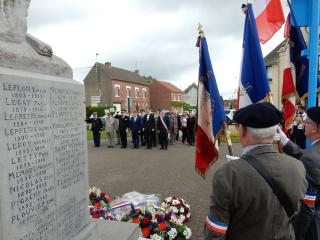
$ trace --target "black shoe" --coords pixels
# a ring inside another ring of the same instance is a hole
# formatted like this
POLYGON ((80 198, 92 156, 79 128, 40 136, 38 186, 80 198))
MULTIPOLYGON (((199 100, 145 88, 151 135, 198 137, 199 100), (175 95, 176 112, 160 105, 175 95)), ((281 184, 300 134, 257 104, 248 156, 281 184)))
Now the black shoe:
POLYGON ((114 148, 114 146, 110 146, 110 148, 114 148))

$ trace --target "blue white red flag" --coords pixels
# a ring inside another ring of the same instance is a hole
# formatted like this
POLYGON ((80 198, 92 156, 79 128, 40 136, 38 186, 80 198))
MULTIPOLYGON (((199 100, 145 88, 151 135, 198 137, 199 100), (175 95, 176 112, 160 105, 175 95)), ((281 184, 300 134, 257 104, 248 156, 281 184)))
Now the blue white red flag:
POLYGON ((242 67, 240 75, 240 83, 239 90, 238 107, 241 108, 254 103, 265 101, 267 100, 267 96, 270 91, 270 89, 263 57, 260 44, 256 26, 255 18, 252 9, 252 5, 248 3, 246 14, 245 24, 244 29, 243 46, 242 67))
POLYGON ((226 118, 222 101, 217 85, 211 62, 205 37, 199 37, 198 41, 200 58, 199 76, 198 97, 198 110, 197 127, 196 150, 196 154, 195 169, 203 176, 204 176, 210 165, 215 162, 218 156, 217 136, 226 118))
POLYGON ((254 0, 252 1, 254 16, 255 14, 255 19, 257 27, 258 33, 261 43, 265 43, 279 30, 285 21, 283 12, 281 2, 280 0, 254 0))
MULTIPOLYGON (((290 24, 289 32, 290 38, 290 47, 291 45, 290 53, 291 61, 294 65, 295 67, 296 83, 296 89, 300 99, 302 100, 306 98, 308 95, 308 90, 309 68, 309 60, 307 56, 301 54, 307 47, 300 29, 300 27, 295 27, 290 24)), ((318 77, 317 84, 317 88, 319 88, 320 86, 320 82, 318 77)))

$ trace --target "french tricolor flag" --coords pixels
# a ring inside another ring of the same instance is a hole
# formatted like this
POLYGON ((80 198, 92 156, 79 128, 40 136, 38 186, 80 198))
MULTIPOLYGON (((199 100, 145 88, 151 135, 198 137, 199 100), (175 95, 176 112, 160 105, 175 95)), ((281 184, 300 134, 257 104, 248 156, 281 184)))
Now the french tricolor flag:
POLYGON ((295 95, 296 89, 295 90, 294 80, 295 72, 293 64, 291 63, 290 56, 290 42, 288 41, 285 55, 284 64, 283 76, 282 95, 283 109, 284 113, 283 113, 285 124, 285 130, 288 131, 291 127, 292 124, 295 117, 295 105, 296 99, 295 95))
POLYGON ((281 27, 285 21, 282 6, 280 0, 253 0, 252 2, 254 15, 256 16, 256 22, 260 40, 263 44, 267 42, 281 27))
POLYGON ((222 122, 226 121, 226 117, 221 97, 219 93, 209 54, 207 42, 205 37, 200 34, 197 45, 199 48, 200 61, 199 74, 198 97, 197 125, 196 136, 197 134, 196 143, 196 155, 195 168, 203 178, 210 165, 214 163, 218 156, 218 151, 217 136, 224 123, 222 122))
POLYGON ((240 77, 240 81, 238 95, 238 108, 242 108, 248 105, 259 102, 268 101, 268 97, 270 92, 270 88, 268 80, 265 66, 258 35, 254 15, 252 9, 252 5, 249 3, 245 12, 246 16, 244 29, 243 44, 243 50, 242 63, 240 77))

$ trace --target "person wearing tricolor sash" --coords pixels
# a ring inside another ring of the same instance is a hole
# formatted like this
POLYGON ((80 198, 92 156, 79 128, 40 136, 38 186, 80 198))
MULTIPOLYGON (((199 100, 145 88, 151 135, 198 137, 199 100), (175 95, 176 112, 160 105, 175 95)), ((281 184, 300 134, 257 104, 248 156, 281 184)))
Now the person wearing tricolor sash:
POLYGON ((163 150, 167 150, 168 146, 168 133, 169 119, 167 115, 164 114, 166 113, 162 110, 159 115, 157 121, 157 130, 159 134, 159 140, 161 147, 160 149, 163 150))
POLYGON ((273 145, 273 138, 282 115, 271 103, 258 103, 249 105, 236 111, 233 118, 239 128, 240 142, 243 148, 242 155, 229 161, 216 171, 212 180, 212 192, 209 213, 206 219, 204 232, 206 240, 218 239, 239 240, 292 240, 296 237, 291 222, 299 211, 301 202, 307 189, 306 173, 302 163, 287 155, 279 153, 273 145), (284 206, 284 202, 289 206, 284 206))
POLYGON ((283 147, 283 151, 287 154, 301 161, 306 169, 306 174, 308 182, 308 189, 305 195, 304 200, 301 206, 301 210, 298 216, 294 222, 294 227, 297 240, 313 240, 320 239, 320 107, 312 107, 307 110, 307 116, 303 123, 306 137, 310 139, 312 143, 311 150, 303 150, 296 144, 289 140, 279 127, 277 130, 278 132, 276 135, 275 139, 280 141, 283 147))

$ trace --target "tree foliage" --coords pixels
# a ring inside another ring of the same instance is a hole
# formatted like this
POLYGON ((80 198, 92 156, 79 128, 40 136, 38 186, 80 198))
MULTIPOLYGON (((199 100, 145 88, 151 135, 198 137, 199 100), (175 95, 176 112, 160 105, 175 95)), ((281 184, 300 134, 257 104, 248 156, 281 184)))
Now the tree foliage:
POLYGON ((158 80, 150 75, 148 76, 142 76, 142 78, 150 84, 155 80, 158 80))
POLYGON ((88 106, 86 108, 86 114, 87 118, 91 116, 93 112, 97 112, 98 116, 101 117, 105 115, 105 109, 107 109, 107 107, 103 106, 98 106, 94 107, 88 106))
POLYGON ((184 111, 188 111, 190 109, 196 109, 196 106, 193 106, 185 102, 177 101, 171 101, 171 106, 174 107, 178 108, 182 107, 184 111))

